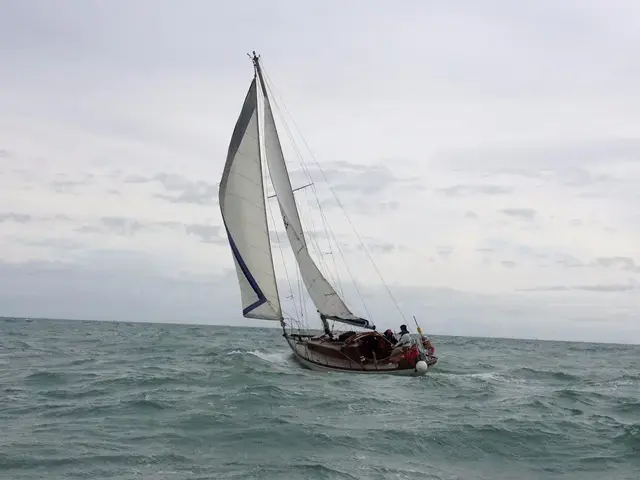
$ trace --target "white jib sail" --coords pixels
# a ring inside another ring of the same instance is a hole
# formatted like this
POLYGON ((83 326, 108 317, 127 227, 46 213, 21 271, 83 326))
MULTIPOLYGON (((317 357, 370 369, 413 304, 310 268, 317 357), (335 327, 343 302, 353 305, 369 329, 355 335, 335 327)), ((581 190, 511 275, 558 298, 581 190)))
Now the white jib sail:
POLYGON ((262 174, 258 120, 258 93, 255 77, 250 86, 231 138, 226 162, 219 190, 219 203, 229 243, 232 251, 237 275, 240 287, 244 317, 271 320, 282 320, 282 314, 274 268, 266 213, 265 198, 262 174))
POLYGON ((311 299, 320 313, 335 320, 352 320, 354 324, 368 326, 368 322, 354 315, 322 273, 311 256, 307 246, 281 146, 268 96, 264 94, 264 101, 265 116, 264 123, 264 133, 265 151, 271 179, 279 204, 288 238, 300 269, 301 276, 311 299))

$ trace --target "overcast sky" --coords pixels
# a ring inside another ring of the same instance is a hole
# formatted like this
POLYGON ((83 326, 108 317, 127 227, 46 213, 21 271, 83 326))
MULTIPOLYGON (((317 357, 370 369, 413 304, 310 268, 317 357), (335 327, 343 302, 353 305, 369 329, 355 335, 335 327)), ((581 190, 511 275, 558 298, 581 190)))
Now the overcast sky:
MULTIPOLYGON (((0 0, 0 315, 261 325, 241 317, 239 290, 217 203, 217 190, 232 130, 254 71, 245 53, 258 50, 279 100, 287 109, 314 155, 302 155, 317 186, 320 202, 372 317, 379 327, 399 327, 401 319, 323 179, 327 178, 409 321, 415 313, 429 333, 629 342, 640 343, 640 55, 640 3, 636 1, 376 1, 372 0, 236 2, 184 1, 0 0)), ((305 185, 299 158, 287 155, 295 187, 305 185)), ((347 302, 358 314, 367 314, 355 290, 346 287, 347 302)), ((297 193, 303 213, 312 192, 307 188, 297 193)), ((283 297, 290 293, 283 269, 279 269, 283 297)), ((293 152, 281 127, 285 152, 293 152)))

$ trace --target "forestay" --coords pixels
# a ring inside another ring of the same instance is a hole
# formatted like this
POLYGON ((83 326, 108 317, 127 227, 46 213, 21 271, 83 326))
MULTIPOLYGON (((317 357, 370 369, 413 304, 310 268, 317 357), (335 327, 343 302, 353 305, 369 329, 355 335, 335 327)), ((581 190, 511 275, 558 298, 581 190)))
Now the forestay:
POLYGON ((271 320, 283 320, 273 261, 266 212, 264 189, 262 175, 262 165, 258 119, 258 94, 256 78, 254 76, 233 132, 219 190, 219 203, 228 239, 233 255, 237 275, 240 287, 244 317, 271 320))

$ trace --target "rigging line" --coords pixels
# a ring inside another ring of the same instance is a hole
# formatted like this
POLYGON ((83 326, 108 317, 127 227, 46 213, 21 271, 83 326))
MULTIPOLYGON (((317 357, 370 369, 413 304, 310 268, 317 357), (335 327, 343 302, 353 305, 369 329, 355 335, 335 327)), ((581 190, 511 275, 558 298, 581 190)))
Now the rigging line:
POLYGON ((325 271, 332 280, 331 273, 326 264, 320 243, 315 232, 315 224, 313 220, 313 216, 309 215, 310 227, 306 217, 300 214, 300 220, 302 224, 304 229, 308 232, 311 242, 311 246, 316 250, 316 255, 325 271))
POLYGON ((300 323, 298 319, 294 316, 293 316, 288 312, 286 310, 282 309, 283 315, 283 319, 286 320, 290 320, 292 324, 293 323, 300 325, 300 323))
MULTIPOLYGON (((344 290, 337 265, 331 241, 331 237, 329 234, 330 227, 321 207, 319 205, 319 209, 326 237, 329 252, 328 253, 331 257, 335 273, 336 282, 340 293, 343 298, 345 297, 344 290)), ((307 202, 311 210, 311 200, 309 200, 309 192, 306 193, 307 198, 307 202)), ((318 206, 320 203, 317 195, 315 195, 315 199, 318 206)))
MULTIPOLYGON (((333 251, 331 244, 331 239, 327 231, 328 230, 339 248, 339 243, 327 219, 317 194, 317 190, 303 156, 295 141, 294 137, 286 122, 283 121, 283 125, 289 136, 292 142, 292 145, 300 161, 303 170, 311 184, 311 189, 315 196, 317 205, 323 221, 323 226, 327 235, 329 249, 336 272, 337 282, 343 296, 344 296, 344 291, 333 251)), ((263 73, 267 80, 267 88, 272 94, 273 98, 273 102, 277 110, 279 110, 277 98, 274 97, 279 97, 272 86, 272 82, 263 67, 263 73)), ((349 276, 357 290, 356 280, 349 270, 349 276)), ((343 253, 339 250, 346 266, 348 263, 343 253)), ((324 267, 329 271, 321 257, 321 261, 324 267)), ((366 308, 366 304, 361 295, 361 300, 366 308)), ((322 256, 322 250, 318 253, 322 256)))
POLYGON ((333 238, 336 243, 336 246, 343 260, 348 273, 351 278, 356 291, 360 298, 363 304, 364 309, 368 317, 373 320, 373 317, 367 306, 366 302, 364 301, 364 297, 361 292, 349 266, 345 256, 332 230, 330 228, 330 232, 333 238))
MULTIPOLYGON (((333 281, 333 276, 324 257, 322 245, 321 246, 319 235, 316 234, 316 229, 311 206, 309 199, 309 191, 305 192, 306 205, 309 210, 309 219, 311 226, 309 233, 316 251, 316 255, 320 262, 327 276, 333 281)), ((301 163, 304 173, 306 174, 311 184, 308 186, 312 186, 313 180, 305 169, 302 160, 301 163)), ((299 152, 292 138, 292 145, 293 145, 299 160, 301 159, 299 152)), ((285 123, 285 129, 291 139, 291 133, 285 123)), ((306 222, 306 219, 302 220, 301 216, 301 222, 306 222)), ((277 109, 277 104, 274 100, 277 109)), ((325 235, 326 237, 326 230, 325 235)))
MULTIPOLYGON (((369 310, 355 278, 352 273, 347 261, 333 230, 327 220, 319 200, 314 182, 310 187, 316 196, 316 200, 322 217, 325 230, 328 230, 333 238, 353 284, 359 296, 365 310, 370 318, 373 318, 369 310)), ((302 135, 293 118, 283 101, 281 102, 297 129, 300 136, 310 152, 315 162, 342 210, 355 232, 361 244, 363 243, 345 211, 338 199, 321 167, 313 155, 306 141, 302 135)), ((300 152, 293 138, 293 135, 286 122, 283 121, 283 124, 292 141, 292 144, 300 159, 304 171, 312 183, 313 180, 304 161, 304 157, 300 152)), ((281 98, 272 86, 271 80, 268 74, 263 67, 262 69, 267 81, 267 88, 272 94, 275 106, 279 110, 277 98, 281 98)), ((338 269, 334 258, 334 263, 336 270, 338 274, 338 269)), ((369 261, 374 262, 369 254, 369 261)), ((339 277, 337 282, 341 285, 339 277)), ((397 309, 399 307, 396 302, 397 309)), ((387 290, 390 292, 387 286, 387 290)), ((380 276, 379 270, 378 275, 380 276)), ((403 318, 402 312, 400 311, 403 318)))
POLYGON ((342 204, 335 193, 319 163, 316 158, 301 132, 296 122, 283 101, 282 102, 283 106, 290 118, 295 128, 298 132, 303 142, 309 151, 314 162, 317 166, 328 185, 330 190, 344 214, 361 244, 384 286, 399 312, 405 323, 406 319, 397 301, 393 295, 390 289, 384 280, 378 268, 356 229, 346 212, 342 204))

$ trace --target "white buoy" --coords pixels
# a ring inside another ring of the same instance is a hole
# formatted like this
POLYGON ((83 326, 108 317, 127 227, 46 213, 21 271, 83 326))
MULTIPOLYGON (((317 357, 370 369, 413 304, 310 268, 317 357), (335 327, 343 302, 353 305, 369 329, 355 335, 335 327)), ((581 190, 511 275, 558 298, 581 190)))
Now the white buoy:
POLYGON ((428 370, 428 366, 426 362, 422 360, 421 360, 417 362, 415 368, 417 372, 423 374, 427 373, 428 370))

